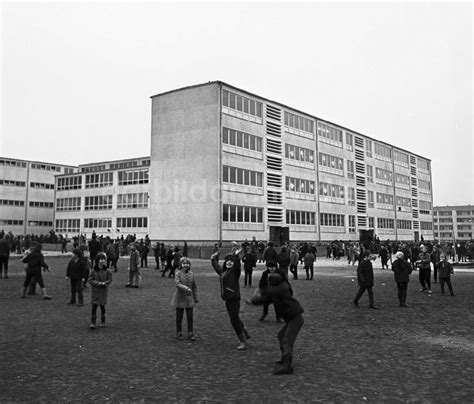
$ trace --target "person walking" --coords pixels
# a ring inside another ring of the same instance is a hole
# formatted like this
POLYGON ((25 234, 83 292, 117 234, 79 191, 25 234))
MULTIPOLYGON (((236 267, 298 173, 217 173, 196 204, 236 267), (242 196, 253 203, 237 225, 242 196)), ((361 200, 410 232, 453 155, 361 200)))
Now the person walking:
POLYGON ((281 330, 277 334, 281 357, 276 363, 278 363, 272 373, 278 375, 290 374, 294 373, 293 360, 294 344, 300 330, 304 323, 303 314, 304 310, 298 300, 293 297, 293 292, 288 280, 283 279, 282 275, 276 272, 270 274, 268 278, 269 285, 260 295, 256 295, 251 298, 246 300, 246 304, 259 305, 272 301, 276 308, 281 315, 285 323, 281 330))
POLYGON ((365 291, 367 290, 368 295, 369 299, 369 304, 371 309, 379 309, 375 306, 374 301, 373 289, 374 283, 374 275, 372 261, 371 263, 370 251, 364 251, 362 254, 362 261, 359 262, 357 269, 357 278, 359 286, 359 290, 354 299, 353 298, 353 303, 355 306, 359 306, 359 300, 365 291))
POLYGON ((399 305, 401 307, 409 307, 406 302, 407 296, 407 292, 409 277, 412 272, 412 266, 404 258, 403 252, 399 251, 395 254, 395 260, 392 264, 392 270, 394 274, 395 281, 397 285, 399 305))
POLYGON ((415 264, 419 269, 419 281, 421 285, 420 293, 427 290, 430 295, 432 293, 431 286, 431 257, 427 250, 426 245, 421 245, 417 260, 415 264))
POLYGON ((252 246, 248 246, 246 249, 246 253, 242 259, 242 260, 244 264, 244 287, 252 287, 252 278, 253 270, 255 269, 257 260, 256 258, 256 254, 251 247, 252 246))
POLYGON ((45 263, 43 254, 41 253, 42 248, 42 244, 36 243, 33 248, 33 251, 29 253, 23 258, 22 262, 27 264, 26 269, 26 275, 25 280, 23 284, 23 289, 21 297, 25 299, 28 285, 33 278, 36 282, 40 287, 42 292, 42 296, 44 300, 51 300, 52 298, 49 294, 48 296, 42 275, 42 270, 50 271, 49 266, 45 263))
POLYGON ((296 280, 298 279, 298 273, 297 266, 298 268, 299 255, 295 247, 292 247, 290 251, 290 263, 289 270, 292 274, 293 275, 293 279, 296 280))
POLYGON ((193 312, 195 305, 199 302, 196 283, 194 275, 191 270, 191 261, 186 257, 181 257, 180 264, 178 270, 175 275, 175 280, 176 288, 170 305, 176 309, 176 332, 177 338, 181 340, 184 339, 182 331, 182 321, 185 310, 186 312, 188 339, 195 342, 195 337, 193 329, 193 312))
POLYGON ((316 259, 315 256, 311 250, 312 249, 308 249, 308 250, 304 257, 304 266, 306 273, 306 280, 313 280, 314 272, 314 263, 316 259))
POLYGON ((290 262, 290 254, 289 254, 286 246, 282 246, 280 251, 277 256, 278 269, 280 273, 281 274, 287 279, 288 279, 288 275, 290 262))
POLYGON ((106 320, 106 306, 108 298, 108 288, 112 281, 112 273, 107 268, 107 258, 105 253, 98 253, 96 257, 94 268, 90 275, 89 280, 91 287, 91 305, 92 303, 90 329, 94 330, 96 327, 97 312, 99 305, 101 310, 101 318, 100 327, 104 327, 106 320))
POLYGON ((211 255, 211 263, 215 271, 219 276, 220 281, 221 297, 225 304, 230 320, 232 326, 240 342, 236 349, 241 350, 245 350, 247 346, 247 341, 250 337, 250 336, 240 318, 240 303, 241 297, 240 292, 239 281, 241 273, 241 266, 240 255, 241 249, 237 249, 233 254, 229 254, 225 256, 223 265, 220 267, 218 260, 219 252, 216 252, 211 255))
POLYGON ((76 293, 78 298, 77 303, 78 306, 83 306, 83 283, 87 278, 88 270, 87 265, 87 261, 84 259, 83 252, 80 248, 75 248, 73 251, 73 256, 71 260, 68 265, 66 272, 66 278, 70 283, 71 296, 68 305, 76 304, 76 293))
POLYGON ((3 232, 0 235, 0 278, 3 277, 8 280, 8 267, 10 255, 10 250, 11 250, 10 246, 9 237, 8 235, 4 235, 3 232))

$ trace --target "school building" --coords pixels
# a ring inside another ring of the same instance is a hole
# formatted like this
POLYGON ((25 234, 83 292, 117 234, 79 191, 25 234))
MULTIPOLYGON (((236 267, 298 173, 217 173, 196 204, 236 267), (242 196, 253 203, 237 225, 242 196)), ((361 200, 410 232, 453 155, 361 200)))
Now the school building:
POLYGON ((434 238, 439 241, 469 241, 473 239, 474 217, 474 206, 470 205, 459 205, 455 206, 434 206, 434 238))
POLYGON ((404 240, 433 239, 433 216, 431 162, 428 158, 357 132, 321 118, 219 81, 179 89, 152 96, 152 118, 150 180, 150 238, 161 240, 183 240, 205 242, 217 240, 270 239, 280 242, 285 240, 304 241, 356 240, 372 232, 381 239, 404 240))

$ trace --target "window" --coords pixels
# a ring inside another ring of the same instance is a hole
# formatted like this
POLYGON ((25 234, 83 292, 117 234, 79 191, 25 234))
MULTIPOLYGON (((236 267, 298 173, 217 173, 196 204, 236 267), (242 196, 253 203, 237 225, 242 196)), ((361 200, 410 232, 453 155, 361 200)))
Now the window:
POLYGON ((92 229, 99 228, 111 228, 112 226, 112 219, 110 218, 88 218, 84 219, 84 228, 88 228, 92 229))
POLYGON ((317 130, 318 136, 322 139, 320 140, 333 145, 342 148, 343 144, 343 137, 342 130, 336 128, 332 126, 318 121, 317 124, 317 130))
POLYGON ((248 185, 256 187, 263 187, 263 173, 254 171, 233 167, 223 165, 223 182, 228 183, 240 185, 248 185), (249 184, 244 183, 244 178, 247 178, 246 182, 249 182, 249 184))
POLYGON ((356 219, 355 215, 350 215, 348 216, 348 220, 349 224, 348 225, 349 229, 349 233, 356 233, 356 219))
POLYGON ((146 217, 125 217, 123 218, 116 218, 117 228, 144 228, 148 227, 148 218, 146 217))
POLYGON ((344 187, 338 185, 326 183, 324 182, 320 182, 319 187, 319 193, 321 200, 331 202, 344 203, 344 187))
POLYGON ((399 188, 408 189, 410 189, 410 177, 402 174, 396 173, 395 174, 395 186, 399 188))
POLYGON ((412 208, 411 207, 411 199, 409 198, 397 196, 396 199, 396 203, 398 207, 412 208))
POLYGON ((410 220, 397 219, 397 229, 407 230, 411 230, 412 228, 412 221, 410 220))
POLYGON ((421 158, 417 158, 417 166, 421 171, 428 172, 429 174, 430 170, 430 165, 429 161, 426 160, 421 158))
POLYGON ((9 186, 21 187, 25 187, 26 186, 26 182, 22 181, 9 180, 5 179, 0 179, 0 185, 9 186))
POLYGON ((351 187, 348 187, 348 205, 355 205, 355 188, 351 187))
POLYGON ((30 182, 30 186, 31 188, 40 189, 54 189, 54 184, 42 183, 34 182, 30 182))
POLYGON ((345 227, 344 215, 336 214, 324 213, 320 213, 320 222, 321 226, 338 227, 345 227))
POLYGON ((408 167, 409 167, 409 155, 403 152, 397 150, 393 150, 393 153, 394 163, 401 166, 408 167))
POLYGON ((81 207, 81 198, 79 197, 73 197, 69 198, 60 198, 56 199, 56 211, 80 211, 81 207))
POLYGON ((390 161, 392 160, 392 151, 391 147, 382 144, 377 142, 376 141, 374 147, 375 157, 381 160, 390 161))
POLYGON ((149 199, 148 193, 131 193, 127 194, 117 194, 117 209, 127 209, 144 208, 148 208, 148 197, 149 199))
POLYGON ((367 193, 368 207, 374 208, 374 192, 372 191, 367 191, 367 193))
POLYGON ((255 122, 262 123, 263 121, 262 117, 263 115, 263 105, 262 103, 226 90, 223 90, 222 96, 223 108, 223 112, 228 114, 234 116, 245 119, 255 122))
POLYGON ((85 210, 107 210, 112 209, 112 195, 104 195, 102 196, 86 196, 85 199, 85 210))
POLYGON ((432 231, 433 229, 432 222, 428 222, 422 221, 420 223, 420 229, 423 230, 428 231, 432 231))
POLYGON ((301 225, 314 226, 315 224, 315 214, 314 212, 304 211, 286 210, 286 224, 293 225, 301 225))
POLYGON ((366 154, 368 157, 372 157, 372 141, 368 139, 366 139, 366 154))
POLYGON ((263 208, 246 206, 233 205, 227 204, 223 204, 223 222, 230 223, 263 223, 263 208))
POLYGON ((29 204, 30 207, 41 208, 46 208, 50 209, 54 207, 54 203, 52 202, 34 201, 30 201, 29 204))
POLYGON ((19 226, 23 226, 24 221, 22 220, 3 219, 0 219, 0 225, 4 225, 19 226))
POLYGON ((350 133, 346 132, 346 149, 350 151, 354 150, 353 149, 353 135, 350 133))
POLYGON ((294 114, 289 112, 285 111, 284 116, 284 124, 289 127, 302 131, 314 134, 314 121, 294 114))
POLYGON ((137 169, 135 170, 127 170, 118 172, 118 184, 119 186, 139 184, 149 184, 149 169, 137 169))
POLYGON ((376 177, 378 181, 377 180, 378 183, 387 184, 391 185, 393 181, 393 175, 391 171, 380 168, 376 168, 376 177))
POLYGON ((12 200, 0 199, 0 205, 3 206, 23 206, 25 205, 25 201, 21 200, 12 200))
POLYGON ((384 218, 377 218, 377 227, 380 229, 394 229, 394 219, 384 218))
POLYGON ((382 193, 377 192, 376 195, 376 200, 378 205, 382 205, 379 207, 388 208, 393 208, 394 201, 393 196, 393 195, 382 193))
POLYGON ((427 191, 431 190, 431 186, 430 182, 419 179, 418 180, 418 187, 423 190, 427 190, 427 191))
POLYGON ((373 166, 369 165, 366 165, 367 178, 367 182, 374 182, 373 173, 373 166))
POLYGON ((52 171, 59 172, 61 171, 61 168, 58 166, 51 165, 39 163, 32 163, 31 166, 32 169, 48 171, 52 171))
POLYGON ((222 137, 223 135, 223 143, 233 146, 239 147, 244 149, 253 150, 258 152, 262 152, 262 139, 261 137, 250 134, 232 129, 224 127, 222 137))
POLYGON ((419 200, 419 205, 420 211, 418 211, 422 214, 431 214, 432 207, 432 203, 429 201, 419 200))
POLYGON ((326 172, 333 173, 339 175, 344 175, 343 159, 338 157, 319 152, 319 165, 321 166, 321 170, 326 172))
POLYGON ((28 221, 28 226, 35 227, 33 226, 48 227, 52 228, 53 226, 53 222, 51 221, 28 221))
POLYGON ((57 191, 66 190, 81 189, 82 187, 82 176, 73 176, 71 177, 62 177, 57 179, 57 191))
POLYGON ((55 231, 59 233, 79 233, 80 231, 80 219, 56 219, 55 224, 55 231))
POLYGON ((26 162, 22 161, 0 159, 0 166, 4 166, 17 167, 26 168, 26 162))
POLYGON ((308 194, 315 194, 315 182, 313 181, 296 178, 290 177, 286 177, 286 188, 284 188, 288 191, 301 193, 308 194))
POLYGON ((354 162, 351 160, 347 160, 347 177, 350 178, 354 178, 354 162))
POLYGON ((314 163, 314 151, 312 150, 289 144, 285 144, 285 157, 292 160, 300 161, 310 163, 314 163))
POLYGON ((113 184, 113 172, 105 172, 107 173, 87 174, 85 177, 85 188, 92 188, 105 187, 112 186, 113 184))

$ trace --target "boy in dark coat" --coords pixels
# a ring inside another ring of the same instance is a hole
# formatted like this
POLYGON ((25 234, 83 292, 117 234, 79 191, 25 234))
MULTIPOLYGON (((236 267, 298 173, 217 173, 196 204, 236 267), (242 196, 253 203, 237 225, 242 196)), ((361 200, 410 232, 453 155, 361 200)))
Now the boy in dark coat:
POLYGON ((399 251, 395 255, 396 260, 392 264, 392 270, 394 273, 395 282, 397 283, 399 306, 402 307, 410 307, 406 304, 407 292, 407 288, 409 280, 409 276, 412 272, 412 266, 404 258, 403 252, 399 251))
POLYGON ((225 256, 224 263, 221 268, 218 261, 219 252, 216 252, 211 255, 211 262, 214 269, 219 276, 220 280, 221 294, 222 299, 225 301, 226 308, 233 328, 240 342, 236 349, 241 350, 246 350, 246 340, 250 338, 250 336, 244 326, 240 318, 240 303, 241 297, 240 292, 239 281, 241 273, 240 253, 241 249, 237 249, 233 254, 229 254, 225 256))
POLYGON ((455 296, 454 295, 453 289, 450 277, 454 272, 453 267, 447 260, 446 254, 442 253, 440 256, 440 261, 438 264, 438 272, 441 291, 442 296, 445 293, 444 284, 447 283, 451 296, 455 296))
MULTIPOLYGON (((284 275, 278 272, 277 263, 274 261, 267 261, 266 263, 267 269, 263 271, 259 283, 259 289, 261 294, 264 294, 265 290, 269 287, 269 275, 274 273, 278 273, 285 279, 284 275)), ((263 311, 262 315, 259 320, 263 322, 267 316, 269 307, 271 301, 269 300, 262 303, 263 307, 263 311)), ((277 310, 277 308, 275 305, 276 322, 283 322, 277 310)))
POLYGON ((70 300, 67 304, 76 304, 76 292, 78 297, 78 306, 83 306, 83 282, 87 279, 88 269, 88 262, 84 259, 82 250, 79 248, 75 248, 73 251, 73 257, 69 263, 67 268, 66 275, 66 279, 70 281, 71 292, 71 296, 70 300))
POLYGON ((301 305, 293 296, 293 292, 289 283, 278 273, 271 273, 269 276, 269 285, 260 296, 255 296, 251 299, 247 299, 246 304, 261 305, 271 301, 285 322, 284 326, 278 333, 278 338, 280 350, 282 355, 280 360, 276 362, 278 365, 274 370, 273 374, 292 374, 294 370, 292 364, 294 343, 300 330, 304 323, 304 319, 302 314, 304 311, 301 305))
POLYGON ((363 260, 359 264, 357 268, 357 277, 359 286, 359 290, 353 301, 354 306, 359 306, 358 302, 361 297, 366 289, 368 293, 370 308, 373 309, 379 309, 375 306, 373 293, 374 277, 373 266, 371 262, 370 251, 364 251, 363 256, 363 260))

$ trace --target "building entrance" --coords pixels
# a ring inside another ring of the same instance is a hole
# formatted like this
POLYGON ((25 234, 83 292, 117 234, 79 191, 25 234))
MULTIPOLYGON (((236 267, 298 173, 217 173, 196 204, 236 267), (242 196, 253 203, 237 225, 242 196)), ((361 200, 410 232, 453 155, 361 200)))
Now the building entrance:
POLYGON ((273 242, 276 247, 283 245, 285 242, 289 242, 289 227, 271 226, 270 227, 270 235, 269 240, 273 242))

